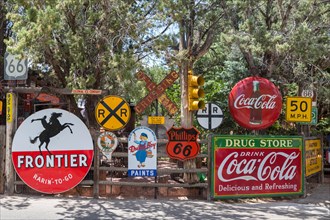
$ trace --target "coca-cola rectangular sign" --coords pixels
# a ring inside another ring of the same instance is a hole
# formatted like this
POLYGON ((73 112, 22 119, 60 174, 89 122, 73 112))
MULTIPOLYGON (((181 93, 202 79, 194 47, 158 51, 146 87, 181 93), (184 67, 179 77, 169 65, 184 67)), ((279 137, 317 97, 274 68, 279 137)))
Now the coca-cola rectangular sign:
POLYGON ((302 137, 296 136, 253 136, 223 135, 216 135, 212 137, 212 164, 211 197, 216 198, 260 197, 263 196, 284 196, 299 195, 303 194, 304 176, 303 149, 303 141, 302 137))

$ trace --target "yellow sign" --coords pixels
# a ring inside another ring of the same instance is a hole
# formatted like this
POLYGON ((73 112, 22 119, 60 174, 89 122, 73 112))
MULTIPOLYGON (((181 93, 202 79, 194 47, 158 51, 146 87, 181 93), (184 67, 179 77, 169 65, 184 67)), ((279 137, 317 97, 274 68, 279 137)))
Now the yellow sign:
POLYGON ((0 99, 0 114, 1 116, 2 112, 3 103, 0 99))
POLYGON ((7 122, 10 122, 8 123, 12 122, 13 118, 13 95, 11 93, 7 93, 6 98, 6 118, 7 122))
POLYGON ((321 171, 322 165, 322 158, 321 143, 320 139, 314 139, 312 140, 305 140, 305 151, 306 171, 306 176, 308 176, 321 171))
POLYGON ((163 116, 149 116, 148 119, 148 124, 164 124, 165 122, 165 117, 163 116))
POLYGON ((312 118, 312 98, 306 97, 287 97, 286 106, 286 119, 287 121, 296 122, 311 122, 312 118))
POLYGON ((95 114, 96 120, 100 126, 107 130, 113 131, 118 130, 124 127, 129 121, 131 116, 131 112, 129 104, 123 99, 121 97, 117 96, 106 96, 97 104, 95 110, 95 114))

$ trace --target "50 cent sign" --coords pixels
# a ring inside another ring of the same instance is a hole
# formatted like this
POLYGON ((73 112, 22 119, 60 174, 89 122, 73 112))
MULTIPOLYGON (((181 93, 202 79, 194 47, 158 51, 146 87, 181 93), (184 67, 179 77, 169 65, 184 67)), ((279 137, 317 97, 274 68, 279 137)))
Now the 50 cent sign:
POLYGON ((46 109, 35 113, 28 117, 20 126, 16 132, 13 140, 12 151, 12 162, 17 173, 26 184, 35 190, 44 193, 52 194, 64 192, 74 187, 82 181, 90 168, 93 156, 93 141, 88 129, 82 121, 75 115, 67 111, 59 109, 46 109))

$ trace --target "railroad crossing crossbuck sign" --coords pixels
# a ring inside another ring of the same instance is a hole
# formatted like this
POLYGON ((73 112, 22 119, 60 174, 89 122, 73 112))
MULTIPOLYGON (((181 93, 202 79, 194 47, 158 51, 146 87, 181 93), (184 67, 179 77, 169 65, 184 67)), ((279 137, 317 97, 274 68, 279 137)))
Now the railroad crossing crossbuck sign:
POLYGON ((221 109, 218 105, 212 103, 208 103, 205 107, 204 109, 199 109, 196 115, 197 120, 200 126, 201 126, 206 129, 210 129, 209 130, 217 128, 222 123, 223 119, 223 113, 221 109))
POLYGON ((140 80, 144 80, 146 83, 147 89, 151 92, 146 96, 135 106, 135 110, 137 114, 141 114, 154 100, 158 98, 158 99, 162 105, 166 108, 171 115, 173 115, 178 109, 176 105, 164 94, 165 90, 174 83, 175 80, 179 78, 179 74, 174 71, 173 71, 164 78, 158 85, 150 80, 150 78, 145 74, 141 71, 136 74, 136 77, 140 80))
POLYGON ((114 131, 118 130, 122 128, 129 122, 131 114, 130 107, 128 103, 123 99, 121 97, 115 96, 106 96, 98 103, 95 109, 95 114, 96 120, 100 126, 104 127, 107 130, 114 131))

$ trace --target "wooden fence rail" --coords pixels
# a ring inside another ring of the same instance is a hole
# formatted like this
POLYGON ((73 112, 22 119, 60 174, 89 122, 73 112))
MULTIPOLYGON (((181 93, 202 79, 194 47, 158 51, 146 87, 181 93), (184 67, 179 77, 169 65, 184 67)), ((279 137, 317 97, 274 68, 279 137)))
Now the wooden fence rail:
MULTIPOLYGON (((118 178, 114 178, 111 176, 114 172, 126 174, 128 171, 127 163, 125 166, 116 167, 113 162, 106 166, 101 162, 100 154, 99 150, 97 146, 95 146, 94 151, 95 155, 94 159, 94 163, 90 170, 93 175, 91 179, 85 179, 78 185, 83 187, 86 186, 93 187, 93 197, 97 198, 100 196, 105 196, 100 193, 102 187, 112 186, 125 187, 152 187, 158 190, 160 187, 171 188, 197 188, 203 190, 208 190, 208 182, 186 183, 181 183, 174 181, 168 182, 160 182, 159 180, 164 176, 170 176, 174 174, 178 175, 186 173, 202 173, 206 176, 208 175, 209 169, 208 167, 202 167, 191 169, 187 169, 179 167, 175 167, 167 168, 169 167, 163 168, 157 167, 157 177, 147 177, 142 181, 134 181, 134 177, 127 177, 124 175, 118 182, 118 178), (104 173, 110 174, 110 177, 105 177, 104 173)), ((114 152, 112 155, 112 161, 119 159, 125 158, 126 161, 128 157, 128 152, 114 152)), ((158 148, 157 157, 159 162, 159 158, 163 161, 169 161, 170 159, 167 154, 158 148)), ((157 144, 163 147, 167 143, 167 139, 158 139, 157 144)), ((119 144, 127 144, 127 138, 119 138, 119 144)), ((25 185, 23 181, 18 180, 14 181, 14 185, 25 185)), ((196 158, 208 158, 208 154, 199 154, 196 158)), ((203 144, 207 143, 207 140, 198 140, 199 143, 203 144)), ((94 144, 98 142, 94 140, 94 144)), ((118 145, 117 150, 120 150, 118 145)), ((155 199, 157 196, 155 193, 155 199)))

